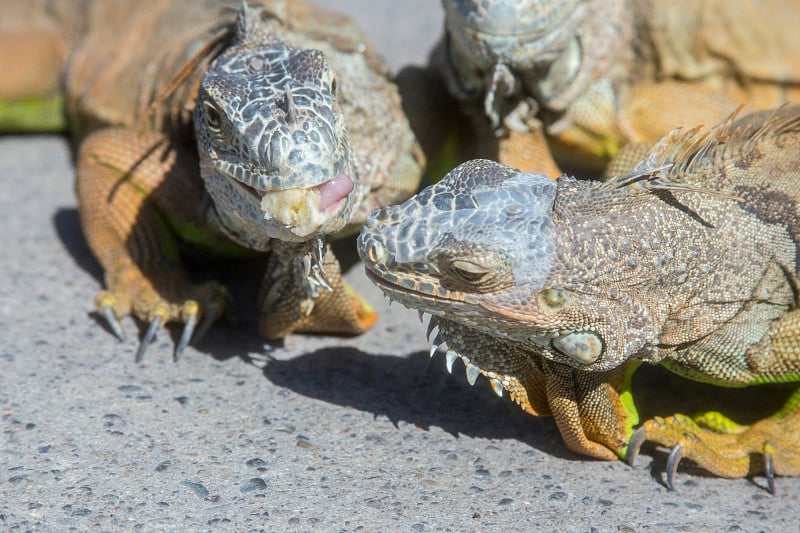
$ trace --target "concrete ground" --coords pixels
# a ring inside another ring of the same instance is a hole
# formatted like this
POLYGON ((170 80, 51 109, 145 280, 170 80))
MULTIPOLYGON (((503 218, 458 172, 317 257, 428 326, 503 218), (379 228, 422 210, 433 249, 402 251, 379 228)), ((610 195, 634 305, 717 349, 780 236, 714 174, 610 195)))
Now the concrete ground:
MULTIPOLYGON (((239 301, 240 323, 215 327, 198 348, 190 348, 176 365, 170 357, 176 334, 160 333, 142 365, 132 362, 142 327, 129 318, 122 322, 129 338, 121 344, 101 326, 92 310, 92 299, 101 286, 101 275, 81 233, 71 183, 73 172, 67 142, 56 136, 0 138, 0 305, 0 531, 206 531, 786 531, 800 531, 800 479, 778 479, 776 497, 765 492, 763 478, 732 480, 713 478, 682 464, 674 492, 663 487, 664 452, 647 447, 634 469, 621 462, 597 462, 569 453, 551 420, 526 416, 508 401, 496 398, 485 379, 470 388, 459 363, 450 377, 440 355, 429 361, 424 331, 413 311, 387 306, 356 265, 348 274, 349 279, 383 315, 374 330, 356 339, 292 335, 279 347, 260 340, 252 311, 257 265, 244 263, 219 272, 239 301)), ((423 63, 441 28, 441 8, 432 0, 394 2, 329 0, 357 18, 395 69, 409 62, 423 63)))

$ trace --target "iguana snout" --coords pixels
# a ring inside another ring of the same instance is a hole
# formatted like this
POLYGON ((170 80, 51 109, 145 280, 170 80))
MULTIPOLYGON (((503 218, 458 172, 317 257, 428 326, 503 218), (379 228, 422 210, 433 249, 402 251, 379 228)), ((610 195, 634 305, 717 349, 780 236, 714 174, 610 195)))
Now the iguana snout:
MULTIPOLYGON (((478 329, 494 329, 493 321, 509 322, 504 313, 516 313, 521 299, 537 306, 537 294, 545 287, 549 270, 554 257, 556 239, 551 210, 556 191, 556 183, 542 175, 523 173, 488 160, 474 160, 460 165, 438 183, 424 190, 401 205, 381 208, 370 214, 359 237, 358 246, 369 276, 392 298, 438 316, 455 313, 465 322, 478 329), (487 319, 487 308, 493 309, 492 318, 487 319)), ((542 336, 548 326, 542 323, 542 336)), ((527 336, 531 333, 520 331, 519 335, 527 336)))

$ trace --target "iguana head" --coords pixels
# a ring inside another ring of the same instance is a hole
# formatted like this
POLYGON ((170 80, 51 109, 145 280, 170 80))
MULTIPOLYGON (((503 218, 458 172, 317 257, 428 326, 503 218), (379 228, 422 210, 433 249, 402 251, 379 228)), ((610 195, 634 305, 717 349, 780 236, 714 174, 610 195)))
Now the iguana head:
MULTIPOLYGON (((365 263, 368 276, 392 299, 465 328, 510 341, 544 357, 582 369, 605 370, 616 367, 641 348, 647 334, 653 335, 647 309, 611 286, 607 274, 622 269, 613 267, 628 260, 622 252, 603 248, 613 227, 604 223, 601 212, 588 210, 564 214, 564 199, 573 194, 568 189, 582 186, 571 177, 553 181, 542 175, 524 173, 488 160, 473 160, 460 165, 439 182, 400 205, 378 209, 369 216, 358 240, 359 253, 365 263), (613 262, 605 255, 615 253, 613 262)), ((637 253, 635 242, 629 253, 637 253)))
POLYGON ((297 49, 283 42, 268 38, 250 39, 240 36, 239 40, 214 60, 202 77, 195 107, 195 126, 203 178, 223 229, 233 238, 250 247, 264 250, 270 238, 288 241, 301 241, 340 230, 348 221, 358 183, 351 164, 349 144, 342 115, 336 100, 336 79, 323 53, 317 50, 297 49))
POLYGON ((474 95, 485 95, 486 112, 496 123, 521 99, 528 97, 534 106, 546 106, 549 101, 563 97, 566 92, 576 93, 585 87, 586 76, 579 76, 583 67, 583 53, 578 29, 587 14, 586 1, 572 0, 443 0, 446 16, 448 66, 452 73, 446 77, 451 91, 474 95))

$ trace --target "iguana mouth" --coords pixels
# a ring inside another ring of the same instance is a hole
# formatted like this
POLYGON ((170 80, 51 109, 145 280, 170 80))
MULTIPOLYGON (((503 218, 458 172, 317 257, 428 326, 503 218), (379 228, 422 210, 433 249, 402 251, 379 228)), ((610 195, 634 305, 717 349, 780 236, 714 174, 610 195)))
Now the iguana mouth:
POLYGON ((290 229, 292 233, 301 237, 310 236, 329 223, 333 215, 345 205, 349 196, 356 186, 353 181, 347 174, 341 173, 334 178, 314 187, 306 188, 295 188, 272 191, 259 191, 245 185, 247 191, 251 189, 260 200, 260 206, 266 220, 273 219, 290 229))
POLYGON ((288 189, 280 191, 261 191, 238 180, 235 180, 240 186, 258 199, 262 199, 269 194, 279 194, 286 191, 316 191, 320 194, 319 208, 323 210, 334 211, 347 197, 354 188, 354 181, 347 175, 343 173, 319 185, 305 189, 301 188, 288 189))
POLYGON ((466 298, 462 293, 452 292, 444 288, 437 284, 423 282, 430 290, 435 292, 427 292, 402 285, 400 281, 396 282, 390 280, 373 271, 368 265, 365 265, 366 277, 386 292, 388 289, 393 295, 386 294, 392 299, 404 303, 396 298, 401 295, 419 302, 426 301, 433 306, 423 311, 438 315, 438 310, 435 308, 436 304, 443 302, 454 303, 464 302, 466 298))

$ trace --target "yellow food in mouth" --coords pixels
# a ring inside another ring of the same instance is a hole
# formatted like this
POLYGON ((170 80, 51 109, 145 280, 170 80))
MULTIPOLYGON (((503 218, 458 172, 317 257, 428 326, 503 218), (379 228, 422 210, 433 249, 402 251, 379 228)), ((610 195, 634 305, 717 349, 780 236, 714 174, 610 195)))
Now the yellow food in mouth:
POLYGON ((266 193, 261 200, 261 207, 265 219, 273 219, 289 228, 292 233, 301 237, 310 236, 329 220, 329 213, 320 208, 321 198, 319 191, 315 189, 289 189, 266 193))
POLYGON ((260 205, 266 220, 273 219, 287 227, 291 232, 300 237, 308 237, 329 222, 332 214, 345 204, 348 197, 355 187, 354 181, 346 173, 341 173, 334 178, 314 187, 306 189, 296 188, 263 193, 255 191, 258 195, 262 195, 260 205))

